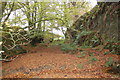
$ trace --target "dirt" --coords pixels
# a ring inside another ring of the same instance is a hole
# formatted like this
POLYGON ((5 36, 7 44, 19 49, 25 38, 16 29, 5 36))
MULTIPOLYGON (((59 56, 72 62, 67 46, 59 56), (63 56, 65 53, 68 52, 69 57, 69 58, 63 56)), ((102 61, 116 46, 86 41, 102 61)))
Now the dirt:
POLYGON ((85 55, 86 56, 81 57, 77 57, 79 56, 81 52, 75 53, 76 54, 63 53, 60 48, 59 46, 53 46, 41 45, 39 44, 35 47, 31 47, 30 45, 28 46, 24 46, 28 51, 28 53, 18 55, 20 56, 14 60, 10 62, 3 62, 2 65, 2 69, 3 73, 2 77, 5 78, 120 78, 118 75, 114 74, 107 73, 107 70, 111 68, 107 67, 104 67, 105 63, 106 62, 108 58, 113 57, 113 59, 117 61, 119 58, 119 56, 114 54, 112 54, 104 55, 104 52, 108 50, 99 51, 91 50, 92 49, 87 49, 84 51, 85 55), (95 61, 91 61, 90 55, 88 54, 93 53, 94 53, 94 57, 98 59, 95 61))

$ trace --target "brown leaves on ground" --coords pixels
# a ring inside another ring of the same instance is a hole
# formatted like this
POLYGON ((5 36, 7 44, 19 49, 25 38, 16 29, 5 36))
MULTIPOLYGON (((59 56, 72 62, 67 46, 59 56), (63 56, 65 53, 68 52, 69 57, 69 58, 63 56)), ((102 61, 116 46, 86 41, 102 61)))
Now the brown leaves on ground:
POLYGON ((88 49, 84 50, 85 57, 76 57, 80 55, 80 52, 79 52, 75 54, 66 54, 61 51, 59 46, 52 46, 48 47, 46 46, 42 46, 38 45, 37 47, 25 46, 24 46, 28 51, 28 53, 19 55, 19 57, 13 61, 5 63, 3 63, 2 68, 3 74, 3 78, 111 78, 118 77, 116 78, 120 77, 112 74, 106 73, 106 70, 110 68, 103 67, 105 63, 109 57, 113 57, 115 59, 113 60, 118 60, 120 56, 112 54, 104 55, 104 51, 105 52, 109 50, 95 51, 97 50, 88 49), (92 62, 90 62, 91 58, 90 53, 94 53, 94 57, 98 59, 97 60, 92 62))

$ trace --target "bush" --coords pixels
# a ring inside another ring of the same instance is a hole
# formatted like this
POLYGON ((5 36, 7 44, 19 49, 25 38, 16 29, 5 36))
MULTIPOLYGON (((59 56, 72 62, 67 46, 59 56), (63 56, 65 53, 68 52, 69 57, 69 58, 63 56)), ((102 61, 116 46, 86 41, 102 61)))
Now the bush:
POLYGON ((76 57, 81 58, 82 58, 86 56, 86 54, 82 52, 81 52, 79 56, 76 57))
POLYGON ((61 50, 67 53, 72 53, 72 54, 76 53, 77 49, 77 46, 73 44, 61 44, 61 50))
POLYGON ((94 55, 94 53, 89 53, 90 58, 89 56, 88 58, 90 63, 94 62, 99 61, 94 55))
POLYGON ((92 48, 92 46, 91 46, 83 45, 85 46, 80 46, 80 48, 92 48))
POLYGON ((90 62, 94 62, 99 60, 95 57, 92 57, 90 60, 90 62))
POLYGON ((50 44, 53 45, 60 45, 64 44, 64 40, 60 39, 62 40, 55 40, 50 44))
POLYGON ((109 42, 108 40, 104 48, 107 49, 109 49, 111 53, 120 55, 120 44, 119 46, 120 42, 113 41, 109 40, 109 42))
POLYGON ((95 57, 91 57, 90 60, 90 62, 94 62, 99 60, 95 57))
POLYGON ((95 31, 90 31, 85 30, 81 31, 80 33, 78 33, 74 42, 77 44, 79 44, 81 46, 88 46, 95 47, 102 44, 101 40, 101 36, 99 35, 100 34, 95 31))
POLYGON ((119 74, 120 76, 120 62, 118 60, 117 62, 113 60, 113 58, 111 56, 109 59, 108 57, 108 61, 105 63, 105 67, 109 67, 111 68, 107 70, 107 72, 115 74, 119 74))
POLYGON ((112 57, 108 58, 108 60, 105 64, 106 67, 111 67, 113 65, 113 61, 114 62, 112 57))
POLYGON ((104 55, 106 55, 110 53, 111 52, 104 52, 104 55))

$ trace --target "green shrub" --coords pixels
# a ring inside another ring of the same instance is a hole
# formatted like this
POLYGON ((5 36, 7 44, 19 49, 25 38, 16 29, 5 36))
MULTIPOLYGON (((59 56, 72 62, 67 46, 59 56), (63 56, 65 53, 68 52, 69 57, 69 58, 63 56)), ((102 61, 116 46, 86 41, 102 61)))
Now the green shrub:
POLYGON ((107 72, 114 74, 116 74, 120 75, 120 62, 118 61, 116 62, 115 60, 114 62, 111 56, 106 63, 105 66, 106 67, 110 67, 109 71, 108 69, 107 72))
POLYGON ((61 50, 67 53, 71 53, 74 54, 77 50, 77 46, 73 44, 61 44, 61 50))
POLYGON ((55 40, 50 44, 53 45, 60 45, 64 44, 64 40, 60 39, 62 40, 55 40))
POLYGON ((75 41, 74 40, 75 43, 80 45, 81 46, 86 46, 95 47, 101 44, 102 44, 100 37, 100 34, 98 37, 98 33, 95 31, 88 31, 84 29, 85 30, 83 30, 77 34, 75 41))
POLYGON ((111 53, 120 55, 120 44, 119 46, 120 42, 116 41, 108 40, 107 43, 104 48, 107 49, 109 49, 111 53))
POLYGON ((112 57, 108 58, 108 60, 105 64, 105 67, 111 67, 113 65, 113 61, 114 62, 112 57))
POLYGON ((84 46, 79 47, 81 48, 92 48, 92 46, 91 46, 84 45, 84 46))
POLYGON ((99 60, 95 57, 93 56, 91 57, 90 58, 90 62, 94 62, 99 60))
POLYGON ((80 58, 85 57, 87 55, 85 53, 81 52, 79 56, 76 57, 80 58))
POLYGON ((104 52, 104 55, 106 55, 110 53, 111 52, 104 52))

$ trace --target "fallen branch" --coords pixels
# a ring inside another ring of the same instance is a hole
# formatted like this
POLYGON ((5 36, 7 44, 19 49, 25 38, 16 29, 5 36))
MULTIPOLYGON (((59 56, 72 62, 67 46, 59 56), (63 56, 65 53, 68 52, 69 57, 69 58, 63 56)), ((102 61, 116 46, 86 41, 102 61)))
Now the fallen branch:
POLYGON ((18 59, 18 55, 12 59, 0 59, 0 61, 9 62, 10 62, 16 59, 17 57, 18 59))

